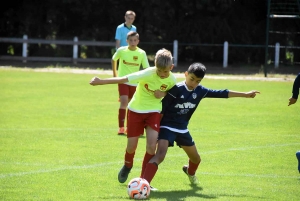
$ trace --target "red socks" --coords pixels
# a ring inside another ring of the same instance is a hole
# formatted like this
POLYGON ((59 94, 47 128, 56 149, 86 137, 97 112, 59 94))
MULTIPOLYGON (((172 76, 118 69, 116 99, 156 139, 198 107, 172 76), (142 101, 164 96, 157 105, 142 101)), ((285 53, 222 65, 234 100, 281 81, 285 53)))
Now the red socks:
POLYGON ((144 178, 142 177, 145 171, 145 169, 147 164, 154 155, 151 155, 146 152, 144 156, 142 167, 141 176, 139 177, 144 178))
POLYGON ((150 184, 156 173, 158 169, 158 165, 155 163, 148 163, 146 166, 144 174, 142 177, 143 178, 147 180, 149 184, 150 184))
POLYGON ((195 175, 196 170, 197 170, 200 163, 197 164, 193 163, 189 160, 188 173, 188 174, 193 176, 194 175, 195 175))
POLYGON ((124 165, 129 168, 132 168, 133 164, 133 161, 135 153, 134 151, 132 154, 129 154, 126 150, 125 157, 124 165))

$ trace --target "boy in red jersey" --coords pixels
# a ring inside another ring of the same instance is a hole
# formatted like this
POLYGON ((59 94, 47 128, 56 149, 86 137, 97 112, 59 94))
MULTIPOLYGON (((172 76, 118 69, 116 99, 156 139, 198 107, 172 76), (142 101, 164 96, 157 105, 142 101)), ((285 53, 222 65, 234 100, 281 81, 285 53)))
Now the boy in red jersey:
POLYGON ((237 97, 254 98, 259 91, 254 90, 247 92, 241 92, 224 89, 225 90, 214 90, 203 87, 200 83, 204 76, 206 71, 206 69, 204 65, 200 63, 193 63, 185 73, 186 81, 179 82, 167 92, 167 94, 162 101, 162 117, 161 121, 156 154, 146 165, 144 173, 141 177, 145 179, 150 183, 155 175, 159 164, 164 160, 169 146, 174 146, 174 142, 176 142, 178 146, 184 150, 189 159, 188 165, 184 165, 182 169, 187 176, 192 184, 197 184, 198 180, 195 174, 198 167, 201 161, 201 159, 191 135, 187 127, 190 119, 200 102, 204 98, 226 98, 237 97))
MULTIPOLYGON (((136 72, 140 70, 140 65, 144 68, 150 67, 147 56, 145 51, 141 49, 137 46, 139 42, 139 34, 131 30, 127 35, 127 40, 128 46, 119 47, 112 58, 112 63, 113 77, 120 77, 136 72), (117 69, 117 62, 119 61, 118 72, 117 69)), ((118 84, 119 97, 120 105, 118 112, 118 123, 119 127, 118 134, 121 135, 126 133, 125 125, 126 111, 128 103, 131 99, 136 89, 137 83, 132 83, 127 82, 118 84)))
POLYGON ((166 94, 165 92, 172 88, 176 83, 176 79, 171 71, 173 67, 172 56, 171 52, 165 49, 161 49, 156 53, 154 62, 156 67, 149 67, 145 69, 122 77, 118 77, 103 79, 96 77, 92 78, 90 82, 91 85, 117 84, 128 82, 138 82, 136 91, 128 105, 128 120, 127 143, 124 159, 124 164, 119 172, 118 177, 119 182, 123 183, 127 180, 129 172, 133 166, 133 160, 138 143, 139 137, 146 129, 146 152, 144 156, 142 167, 141 176, 144 172, 145 166, 148 162, 155 154, 156 147, 160 123, 162 106, 161 104, 162 94, 166 94))

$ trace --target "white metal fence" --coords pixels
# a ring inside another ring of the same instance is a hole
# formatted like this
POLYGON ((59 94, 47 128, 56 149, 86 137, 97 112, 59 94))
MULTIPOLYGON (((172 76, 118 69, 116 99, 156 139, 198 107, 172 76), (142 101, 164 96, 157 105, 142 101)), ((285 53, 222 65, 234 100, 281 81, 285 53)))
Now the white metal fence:
MULTIPOLYGON (((74 40, 55 40, 33 39, 29 39, 26 34, 21 38, 0 38, 0 43, 22 43, 22 56, 14 56, 0 55, 0 60, 17 60, 25 62, 30 61, 51 61, 70 62, 74 63, 83 62, 89 62, 110 63, 112 58, 82 58, 78 57, 78 45, 93 46, 98 46, 115 47, 115 42, 93 41, 79 41, 77 36, 72 39, 74 40), (65 45, 69 45, 73 46, 73 52, 72 57, 38 57, 28 56, 28 44, 46 44, 65 45)), ((227 68, 228 64, 229 44, 226 40, 223 45, 223 68, 227 68)), ((274 62, 274 67, 278 69, 280 60, 279 58, 281 46, 277 42, 275 46, 268 46, 275 49, 274 62)), ((178 47, 179 45, 177 40, 173 40, 173 49, 174 65, 177 66, 178 62, 178 47)), ((295 48, 300 49, 300 47, 288 47, 291 48, 295 48)), ((243 45, 246 47, 248 45, 243 45)))

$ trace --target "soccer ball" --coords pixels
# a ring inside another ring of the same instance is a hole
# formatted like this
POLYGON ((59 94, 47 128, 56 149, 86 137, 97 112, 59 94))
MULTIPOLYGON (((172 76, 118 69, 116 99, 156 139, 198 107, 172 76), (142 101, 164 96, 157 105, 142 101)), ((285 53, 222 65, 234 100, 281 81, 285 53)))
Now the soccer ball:
POLYGON ((150 193, 150 186, 147 180, 146 180, 142 178, 134 178, 128 182, 127 191, 130 198, 137 199, 145 199, 149 197, 150 193))

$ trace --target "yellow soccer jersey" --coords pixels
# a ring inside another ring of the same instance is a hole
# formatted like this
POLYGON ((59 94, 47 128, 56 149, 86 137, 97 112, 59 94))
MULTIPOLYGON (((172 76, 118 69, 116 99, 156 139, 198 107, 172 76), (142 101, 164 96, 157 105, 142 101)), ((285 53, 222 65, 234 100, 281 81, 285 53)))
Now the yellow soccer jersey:
POLYGON ((132 74, 127 75, 129 82, 139 82, 135 93, 128 105, 128 108, 132 111, 139 113, 160 112, 162 108, 161 99, 155 98, 154 93, 155 90, 167 91, 173 87, 176 83, 176 78, 171 71, 168 78, 162 79, 158 76, 156 72, 157 68, 155 67, 150 67, 132 74))
POLYGON ((118 75, 118 77, 120 77, 136 72, 140 70, 140 69, 141 64, 143 68, 146 68, 150 66, 148 60, 147 56, 145 51, 137 47, 137 49, 133 51, 131 50, 129 50, 128 46, 124 47, 120 47, 115 53, 112 58, 114 61, 119 60, 118 75))

